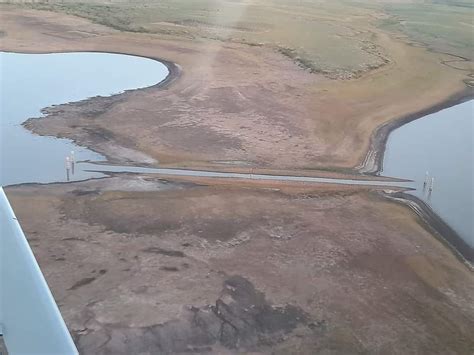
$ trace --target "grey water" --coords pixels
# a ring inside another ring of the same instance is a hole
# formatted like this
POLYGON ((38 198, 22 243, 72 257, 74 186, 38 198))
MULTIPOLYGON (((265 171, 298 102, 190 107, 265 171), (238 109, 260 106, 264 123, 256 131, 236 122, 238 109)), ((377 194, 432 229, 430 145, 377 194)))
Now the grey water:
MULTIPOLYGON (((151 59, 121 54, 82 52, 54 54, 24 54, 0 52, 0 186, 33 182, 44 183, 66 181, 65 159, 73 150, 76 161, 104 161, 105 157, 83 147, 78 146, 69 140, 34 135, 21 125, 28 118, 42 116, 40 110, 48 106, 78 101, 95 96, 107 96, 120 93, 126 90, 148 87, 160 82, 168 76, 168 68, 162 63, 151 59)), ((69 177, 72 181, 104 176, 102 173, 83 171, 78 163, 73 174, 69 177)))
POLYGON ((413 180, 416 190, 409 192, 427 203, 435 212, 471 246, 474 247, 474 177, 473 173, 474 165, 474 101, 469 101, 424 117, 402 126, 391 133, 388 140, 383 165, 383 175, 388 176, 405 178, 413 180), (431 178, 434 178, 433 188, 430 193, 431 178), (429 180, 425 187, 424 180, 429 180), (425 178, 428 171, 428 179, 425 178))

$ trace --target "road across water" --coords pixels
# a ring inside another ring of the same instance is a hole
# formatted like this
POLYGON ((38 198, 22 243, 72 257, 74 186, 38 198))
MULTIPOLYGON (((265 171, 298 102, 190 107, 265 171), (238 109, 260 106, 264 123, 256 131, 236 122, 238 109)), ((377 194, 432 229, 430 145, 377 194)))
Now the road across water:
POLYGON ((353 179, 331 178, 303 176, 260 174, 211 171, 184 169, 158 168, 123 166, 119 166, 89 163, 79 163, 81 170, 102 173, 127 173, 156 174, 166 176, 179 176, 192 177, 237 179, 271 181, 311 183, 339 184, 348 185, 391 187, 411 188, 412 183, 408 181, 396 181, 377 179, 353 179))

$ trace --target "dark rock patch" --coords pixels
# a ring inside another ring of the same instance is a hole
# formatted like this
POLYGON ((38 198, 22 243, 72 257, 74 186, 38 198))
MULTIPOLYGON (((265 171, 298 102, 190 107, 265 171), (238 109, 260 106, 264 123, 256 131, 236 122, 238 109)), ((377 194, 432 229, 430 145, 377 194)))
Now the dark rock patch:
POLYGON ((98 190, 75 190, 71 191, 71 193, 76 196, 83 196, 92 195, 96 195, 100 194, 100 191, 98 190))
POLYGON ((149 253, 155 253, 164 255, 172 257, 185 257, 185 255, 183 252, 174 250, 170 250, 157 247, 150 247, 145 249, 142 251, 149 253))
POLYGON ((99 347, 89 347, 93 342, 87 335, 75 334, 80 353, 111 354, 154 353, 207 353, 215 351, 214 346, 225 347, 231 350, 240 351, 257 351, 262 347, 274 345, 284 340, 294 329, 302 327, 310 335, 321 331, 321 323, 311 319, 301 308, 289 304, 278 306, 273 305, 268 301, 263 293, 257 290, 251 282, 240 276, 232 276, 225 281, 220 295, 214 304, 201 307, 189 306, 181 318, 164 323, 142 328, 132 328, 116 324, 106 328, 110 340, 99 347))
POLYGON ((85 278, 84 278, 75 283, 74 285, 69 288, 69 290, 74 290, 91 283, 97 279, 94 277, 87 277, 85 278))

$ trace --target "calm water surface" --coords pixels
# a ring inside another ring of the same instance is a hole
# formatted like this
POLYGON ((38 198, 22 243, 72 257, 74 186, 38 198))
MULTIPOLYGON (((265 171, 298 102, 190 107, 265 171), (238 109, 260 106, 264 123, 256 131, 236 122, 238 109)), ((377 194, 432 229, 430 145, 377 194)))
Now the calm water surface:
POLYGON ((474 161, 473 147, 474 133, 474 101, 469 101, 414 121, 399 128, 390 134, 384 159, 383 175, 388 176, 414 179, 416 190, 411 193, 427 202, 470 246, 474 247, 474 209, 474 177, 473 173, 474 161), (429 193, 429 188, 423 188, 426 172, 428 172, 429 187, 432 176, 434 180, 433 192, 429 193))
MULTIPOLYGON (((65 181, 65 157, 74 151, 76 160, 103 161, 104 157, 87 149, 78 147, 69 140, 33 135, 20 125, 27 119, 41 116, 40 110, 51 105, 77 101, 95 96, 106 96, 119 93, 125 90, 147 87, 161 82, 168 74, 168 70, 164 64, 154 60, 133 56, 104 53, 29 54, 0 53, 0 185, 6 185, 30 182, 45 182, 65 181)), ((82 171, 79 163, 71 180, 79 180, 100 176, 102 174, 82 171)))

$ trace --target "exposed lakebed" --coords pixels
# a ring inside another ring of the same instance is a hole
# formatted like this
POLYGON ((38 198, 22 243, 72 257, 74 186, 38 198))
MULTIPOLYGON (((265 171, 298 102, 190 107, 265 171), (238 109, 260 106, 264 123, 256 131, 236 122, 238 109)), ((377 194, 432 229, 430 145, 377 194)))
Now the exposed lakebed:
MULTIPOLYGON (((24 183, 45 183, 66 181, 65 158, 74 151, 76 161, 105 162, 105 157, 86 148, 77 146, 71 140, 33 135, 21 125, 30 117, 41 117, 41 110, 49 106, 77 101, 96 96, 108 96, 128 90, 148 87, 163 81, 169 74, 168 68, 163 63, 151 59, 127 55, 103 53, 21 54, 0 52, 1 96, 0 125, 0 185, 10 185, 24 183)), ((329 179, 309 177, 227 173, 169 169, 158 169, 134 167, 118 167, 84 163, 76 164, 74 175, 69 174, 72 181, 104 176, 108 172, 155 173, 164 175, 276 180, 308 182, 409 187, 415 189, 411 193, 426 202, 472 247, 474 243, 472 215, 473 211, 473 102, 470 101, 414 121, 399 128, 390 134, 385 151, 383 175, 413 180, 413 182, 329 179), (426 170, 434 180, 433 192, 428 193, 429 186, 423 187, 426 170)))

